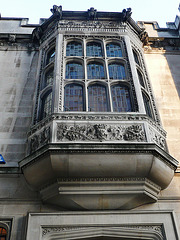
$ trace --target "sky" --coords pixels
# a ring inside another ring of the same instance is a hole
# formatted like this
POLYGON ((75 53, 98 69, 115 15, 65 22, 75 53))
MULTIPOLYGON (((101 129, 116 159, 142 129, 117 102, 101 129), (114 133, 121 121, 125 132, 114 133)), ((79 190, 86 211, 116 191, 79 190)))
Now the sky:
POLYGON ((0 9, 1 17, 18 17, 29 18, 29 23, 39 23, 39 18, 49 18, 51 15, 50 9, 54 5, 62 5, 62 10, 79 11, 85 11, 91 7, 93 7, 99 11, 104 11, 121 12, 125 8, 132 7, 132 18, 136 21, 157 21, 161 27, 166 27, 166 22, 174 22, 176 14, 180 14, 178 8, 180 0, 118 0, 11 0, 5 1, 3 0, 0 5, 0 9))

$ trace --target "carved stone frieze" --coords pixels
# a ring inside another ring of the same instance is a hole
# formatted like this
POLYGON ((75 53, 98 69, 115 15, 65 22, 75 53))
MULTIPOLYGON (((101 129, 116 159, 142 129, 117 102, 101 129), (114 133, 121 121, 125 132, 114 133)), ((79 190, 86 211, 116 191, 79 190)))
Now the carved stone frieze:
POLYGON ((36 134, 33 135, 30 139, 30 153, 34 152, 35 151, 40 147, 50 142, 50 127, 45 127, 40 133, 36 134))
POLYGON ((84 141, 82 140, 91 141, 134 141, 139 142, 146 141, 146 139, 144 129, 142 125, 138 124, 128 126, 126 125, 111 125, 107 124, 81 125, 69 125, 62 123, 57 125, 57 140, 60 141, 84 141))
POLYGON ((155 131, 150 127, 149 127, 151 139, 151 141, 155 142, 155 143, 163 149, 166 150, 166 142, 165 137, 161 135, 155 131))

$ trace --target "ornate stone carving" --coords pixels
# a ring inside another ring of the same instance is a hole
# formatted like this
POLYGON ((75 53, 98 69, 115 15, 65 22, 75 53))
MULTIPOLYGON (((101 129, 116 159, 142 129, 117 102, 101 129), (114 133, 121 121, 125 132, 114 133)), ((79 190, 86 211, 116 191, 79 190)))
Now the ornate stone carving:
POLYGON ((62 6, 53 5, 53 8, 49 10, 54 14, 52 15, 54 15, 58 16, 60 20, 61 18, 62 20, 62 6))
POLYGON ((80 141, 84 140, 95 141, 134 141, 138 142, 142 141, 146 141, 144 130, 142 125, 133 125, 129 126, 125 125, 112 125, 105 124, 83 125, 77 125, 73 126, 64 124, 65 123, 62 123, 57 126, 57 140, 60 141, 66 140, 71 141, 80 141))
POLYGON ((31 137, 30 142, 30 153, 34 152, 35 151, 40 147, 46 144, 50 141, 50 127, 45 127, 47 128, 43 128, 43 129, 39 134, 35 134, 31 137))
POLYGON ((131 13, 131 8, 126 8, 128 9, 123 9, 122 14, 122 19, 123 21, 127 21, 131 16, 132 12, 131 13))
POLYGON ((92 7, 90 9, 89 8, 87 12, 88 14, 88 20, 96 20, 97 10, 92 7))
POLYGON ((155 131, 150 127, 149 127, 151 139, 151 141, 155 142, 155 143, 163 149, 166 150, 166 143, 165 138, 166 137, 162 136, 155 131))

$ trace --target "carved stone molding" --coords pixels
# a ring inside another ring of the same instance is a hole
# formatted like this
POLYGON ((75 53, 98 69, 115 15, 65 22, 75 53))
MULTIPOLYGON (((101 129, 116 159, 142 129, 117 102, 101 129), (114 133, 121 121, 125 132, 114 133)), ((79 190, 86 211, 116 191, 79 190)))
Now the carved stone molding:
POLYGON ((153 129, 150 127, 149 128, 151 140, 152 141, 154 142, 163 149, 166 150, 167 150, 166 146, 166 142, 165 137, 161 135, 153 129))
POLYGON ((138 124, 127 126, 129 125, 114 125, 114 126, 106 124, 83 125, 79 125, 73 126, 62 123, 57 125, 57 140, 60 141, 66 140, 71 141, 87 140, 92 141, 132 141, 139 142, 146 141, 146 139, 144 129, 142 125, 136 125, 138 124))
POLYGON ((81 233, 87 235, 86 237, 90 237, 93 233, 94 234, 98 233, 98 236, 106 236, 106 235, 108 231, 108 236, 115 234, 120 237, 123 232, 124 235, 122 236, 126 236, 126 232, 130 231, 129 232, 129 235, 134 232, 135 235, 139 233, 140 234, 145 237, 147 233, 149 233, 149 237, 153 237, 153 239, 160 240, 166 240, 165 234, 164 233, 164 229, 162 225, 152 225, 148 224, 150 225, 121 225, 117 227, 78 227, 74 226, 70 227, 42 227, 42 235, 43 239, 54 234, 58 235, 61 239, 63 238, 64 234, 75 234, 79 232, 79 236, 81 236, 81 233))
POLYGON ((30 153, 34 152, 35 151, 40 147, 50 142, 50 127, 44 127, 46 128, 42 128, 44 129, 38 134, 33 135, 30 139, 30 153))

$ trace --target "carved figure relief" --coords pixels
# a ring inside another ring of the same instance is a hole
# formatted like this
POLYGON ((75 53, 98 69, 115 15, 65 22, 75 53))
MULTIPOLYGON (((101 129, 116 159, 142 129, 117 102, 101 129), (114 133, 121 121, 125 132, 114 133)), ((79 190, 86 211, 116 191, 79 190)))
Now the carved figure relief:
POLYGON ((73 141, 89 140, 90 141, 112 141, 116 140, 121 141, 135 141, 139 142, 142 141, 146 141, 145 133, 142 125, 133 125, 129 126, 121 125, 115 125, 113 126, 106 124, 82 125, 74 125, 76 126, 67 125, 63 123, 62 123, 57 126, 57 140, 60 141, 66 140, 73 141))

